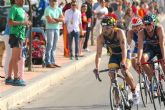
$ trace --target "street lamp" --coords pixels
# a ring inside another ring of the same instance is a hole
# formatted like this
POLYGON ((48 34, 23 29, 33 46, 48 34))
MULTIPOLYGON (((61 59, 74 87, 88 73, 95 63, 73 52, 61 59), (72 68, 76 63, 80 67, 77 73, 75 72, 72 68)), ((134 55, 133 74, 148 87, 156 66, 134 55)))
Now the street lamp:
MULTIPOLYGON (((30 46, 29 44, 29 50, 28 55, 29 53, 28 57, 29 55, 28 64, 28 71, 32 71, 32 24, 29 28, 29 34, 30 32, 29 37, 29 42, 30 46)), ((33 19, 32 16, 32 11, 31 0, 27 0, 29 7, 29 16, 31 23, 33 19)))

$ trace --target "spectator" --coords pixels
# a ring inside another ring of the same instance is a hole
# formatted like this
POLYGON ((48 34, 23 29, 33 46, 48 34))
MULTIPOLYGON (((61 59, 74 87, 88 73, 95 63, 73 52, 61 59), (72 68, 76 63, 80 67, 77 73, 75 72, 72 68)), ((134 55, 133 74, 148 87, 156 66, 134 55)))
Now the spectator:
POLYGON ((117 22, 117 18, 118 20, 116 13, 115 15, 114 11, 112 7, 109 7, 108 10, 108 15, 107 16, 113 17, 117 22))
POLYGON ((10 27, 10 35, 9 42, 10 46, 12 49, 12 53, 11 58, 9 64, 8 76, 5 81, 6 84, 12 84, 16 86, 25 86, 25 82, 21 79, 19 75, 19 71, 18 71, 20 67, 18 65, 22 55, 21 55, 22 53, 23 43, 25 39, 25 30, 26 26, 30 26, 31 24, 31 23, 28 19, 26 15, 27 15, 25 11, 23 10, 24 0, 17 0, 13 6, 11 8, 9 14, 9 19, 8 23, 10 27), (12 71, 14 71, 14 81, 12 78, 12 71))
POLYGON ((98 1, 95 3, 94 2, 93 9, 94 11, 100 4, 100 0, 96 0, 98 1))
POLYGON ((131 7, 129 7, 126 11, 124 17, 123 16, 124 22, 124 26, 127 31, 130 27, 129 26, 131 20, 134 15, 134 14, 131 7))
POLYGON ((86 13, 87 9, 87 5, 86 4, 82 4, 81 9, 81 15, 82 23, 83 35, 80 35, 79 49, 79 54, 80 58, 82 56, 84 56, 82 52, 84 42, 85 38, 86 30, 88 21, 87 23, 87 19, 86 13))
MULTIPOLYGON (((5 47, 6 49, 5 54, 9 56, 7 57, 5 57, 4 64, 4 72, 6 76, 7 79, 8 74, 7 76, 8 72, 8 70, 9 62, 11 57, 11 53, 12 51, 9 44, 8 44, 10 32, 10 28, 8 24, 9 23, 7 23, 5 28, 4 35, 3 39, 5 43, 5 47)), ((15 4, 15 0, 11 0, 11 6, 15 4)), ((8 20, 9 18, 9 14, 7 17, 7 22, 8 20)))
POLYGON ((70 55, 70 59, 73 60, 73 53, 72 49, 73 37, 75 40, 75 59, 78 60, 79 44, 79 40, 80 32, 82 36, 82 25, 81 18, 81 14, 80 10, 77 9, 77 4, 76 2, 72 2, 71 5, 71 9, 68 9, 65 13, 65 24, 66 24, 69 36, 69 45, 70 55))
POLYGON ((146 3, 142 2, 140 4, 140 9, 138 11, 138 15, 142 18, 146 15, 145 4, 146 3))
POLYGON ((123 2, 122 6, 124 11, 126 11, 127 8, 131 6, 129 5, 131 5, 129 0, 123 0, 123 2))
MULTIPOLYGON (((64 55, 65 57, 69 57, 69 53, 70 55, 69 50, 69 41, 67 29, 66 25, 63 25, 63 33, 64 47, 64 55)), ((63 13, 65 13, 65 11, 71 8, 71 2, 75 2, 77 1, 75 0, 70 0, 72 1, 68 3, 67 2, 63 9, 63 13)))
POLYGON ((138 2, 134 1, 132 4, 132 10, 134 14, 134 15, 138 15, 138 2))
POLYGON ((117 23, 117 27, 124 29, 124 24, 122 23, 124 23, 123 19, 124 13, 122 7, 123 6, 119 4, 117 10, 116 12, 115 10, 115 14, 116 14, 118 19, 117 23))
POLYGON ((116 1, 112 1, 110 4, 110 8, 111 6, 114 10, 115 11, 116 11, 119 4, 119 1, 115 0, 116 1))
POLYGON ((45 9, 46 25, 47 41, 46 49, 45 58, 45 63, 47 68, 51 68, 60 67, 60 66, 56 64, 55 59, 55 52, 57 45, 57 44, 59 37, 60 30, 59 26, 59 22, 63 22, 63 17, 62 10, 58 7, 57 0, 49 0, 49 2, 50 6, 49 6, 45 9))
POLYGON ((76 0, 70 0, 72 1, 68 3, 64 6, 62 11, 63 11, 64 14, 65 12, 65 11, 71 8, 71 4, 72 2, 76 2, 76 0))
POLYGON ((108 14, 108 10, 105 6, 105 0, 100 0, 100 5, 98 8, 97 7, 95 11, 94 9, 94 14, 95 14, 97 19, 96 20, 95 31, 94 31, 96 35, 97 38, 101 33, 102 30, 101 21, 104 16, 108 14))
POLYGON ((84 43, 83 48, 85 51, 89 51, 88 44, 89 39, 92 26, 91 24, 92 20, 92 5, 93 1, 91 0, 86 0, 85 4, 87 4, 87 12, 86 12, 88 24, 87 26, 86 35, 84 43))

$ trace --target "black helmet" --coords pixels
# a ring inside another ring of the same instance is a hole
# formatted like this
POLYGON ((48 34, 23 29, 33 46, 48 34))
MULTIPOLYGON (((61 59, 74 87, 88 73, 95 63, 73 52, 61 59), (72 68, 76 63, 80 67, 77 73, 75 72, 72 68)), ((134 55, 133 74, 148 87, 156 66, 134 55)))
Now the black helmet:
POLYGON ((101 23, 102 26, 114 26, 116 22, 116 20, 112 17, 105 16, 102 20, 101 23))
POLYGON ((143 21, 144 25, 145 23, 149 23, 153 22, 153 19, 151 15, 146 15, 145 17, 144 15, 143 21))

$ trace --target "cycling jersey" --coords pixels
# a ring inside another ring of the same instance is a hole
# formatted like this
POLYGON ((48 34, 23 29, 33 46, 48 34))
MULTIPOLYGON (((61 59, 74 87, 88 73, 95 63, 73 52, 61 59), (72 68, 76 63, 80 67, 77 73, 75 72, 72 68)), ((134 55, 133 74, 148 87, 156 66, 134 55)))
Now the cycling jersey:
POLYGON ((160 59, 162 58, 161 51, 159 43, 159 36, 157 34, 157 26, 155 26, 154 30, 154 34, 150 37, 145 29, 144 28, 144 33, 145 37, 144 35, 144 40, 146 47, 147 48, 143 51, 148 54, 149 58, 150 61, 153 57, 157 56, 159 60, 160 59))
POLYGON ((112 37, 112 38, 107 37, 109 36, 103 36, 104 38, 104 42, 105 40, 104 44, 108 47, 108 51, 109 51, 111 55, 114 54, 121 54, 122 50, 121 51, 120 42, 118 38, 117 40, 117 31, 116 30, 118 29, 115 29, 115 31, 112 37))
POLYGON ((109 36, 104 36, 104 44, 107 46, 108 50, 109 51, 111 56, 109 60, 109 66, 108 64, 109 68, 118 68, 122 59, 122 53, 121 55, 122 51, 120 46, 120 42, 118 38, 117 40, 117 29, 119 28, 116 28, 114 33, 112 37, 110 39, 109 36))

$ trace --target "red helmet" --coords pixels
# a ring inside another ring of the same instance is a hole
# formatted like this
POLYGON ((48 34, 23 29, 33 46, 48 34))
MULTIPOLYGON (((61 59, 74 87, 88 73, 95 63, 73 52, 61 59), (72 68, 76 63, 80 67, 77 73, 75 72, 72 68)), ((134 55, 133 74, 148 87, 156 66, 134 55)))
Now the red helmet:
POLYGON ((131 26, 136 26, 144 24, 143 23, 141 19, 142 18, 137 17, 133 17, 131 21, 131 26))

